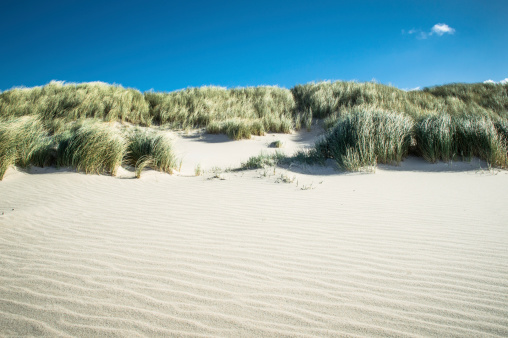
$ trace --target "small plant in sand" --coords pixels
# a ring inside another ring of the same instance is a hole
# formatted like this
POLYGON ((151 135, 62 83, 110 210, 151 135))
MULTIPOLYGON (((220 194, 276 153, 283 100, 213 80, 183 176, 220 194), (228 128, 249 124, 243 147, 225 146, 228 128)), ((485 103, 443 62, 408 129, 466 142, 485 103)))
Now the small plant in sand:
POLYGON ((260 155, 256 156, 250 157, 247 162, 241 164, 241 169, 256 169, 263 168, 267 166, 274 166, 286 160, 287 158, 283 153, 277 152, 274 154, 265 154, 261 153, 260 155))
POLYGON ((199 165, 198 163, 194 170, 195 176, 201 176, 203 173, 200 163, 199 165))
POLYGON ((213 175, 208 178, 210 180, 214 179, 225 180, 226 180, 225 176, 223 174, 223 170, 219 167, 213 167, 209 172, 213 175))
POLYGON ((283 173, 276 179, 275 183, 292 183, 296 180, 296 176, 288 176, 287 174, 283 173))
POLYGON ((277 140, 275 141, 271 143, 270 142, 270 147, 273 148, 282 148, 283 146, 283 142, 279 140, 277 140))

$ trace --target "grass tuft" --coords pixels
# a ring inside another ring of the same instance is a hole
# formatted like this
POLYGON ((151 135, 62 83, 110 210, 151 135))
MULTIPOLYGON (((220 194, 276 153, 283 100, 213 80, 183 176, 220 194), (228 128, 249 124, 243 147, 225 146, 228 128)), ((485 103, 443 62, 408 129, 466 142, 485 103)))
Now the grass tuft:
POLYGON ((129 142, 127 150, 126 162, 132 165, 136 168, 136 177, 140 177, 142 170, 147 167, 164 172, 173 173, 173 170, 177 167, 176 158, 173 152, 171 141, 165 133, 161 132, 150 131, 139 129, 135 129, 129 137, 129 142))
POLYGON ((248 159, 247 162, 241 164, 241 169, 256 169, 263 168, 267 166, 275 166, 287 160, 287 157, 282 153, 277 151, 273 154, 266 154, 262 153, 257 156, 253 156, 248 159))
POLYGON ((399 163, 407 155, 411 142, 412 119, 404 115, 383 111, 364 111, 342 117, 332 131, 322 140, 316 144, 316 150, 321 153, 323 157, 334 159, 344 170, 354 171, 374 166, 378 163, 399 163))
POLYGON ((32 165, 38 166, 51 165, 54 158, 54 145, 39 117, 33 116, 24 116, 26 117, 16 118, 8 121, 0 122, 0 180, 3 179, 5 172, 9 166, 15 165, 26 168, 32 165))
POLYGON ((86 173, 100 173, 105 171, 111 173, 115 177, 118 167, 122 162, 126 149, 126 143, 122 135, 113 128, 107 124, 95 121, 86 121, 79 125, 72 131, 65 133, 61 138, 58 151, 58 163, 62 166, 71 166, 86 173))
POLYGON ((490 118, 474 116, 454 118, 455 130, 455 138, 457 153, 465 159, 470 159, 475 156, 485 160, 491 165, 506 168, 508 163, 507 154, 507 146, 503 137, 499 135, 494 124, 490 118))
POLYGON ((445 161, 451 160, 457 151, 454 139, 455 131, 455 126, 450 115, 446 114, 436 116, 430 116, 422 119, 415 124, 414 131, 417 153, 428 161, 434 163, 440 160, 445 161))

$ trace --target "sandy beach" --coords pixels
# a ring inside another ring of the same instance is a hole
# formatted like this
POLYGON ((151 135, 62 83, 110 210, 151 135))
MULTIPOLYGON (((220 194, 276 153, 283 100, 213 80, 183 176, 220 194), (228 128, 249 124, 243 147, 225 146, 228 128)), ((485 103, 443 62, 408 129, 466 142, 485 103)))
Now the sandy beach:
POLYGON ((508 336, 508 210, 507 206, 508 171, 489 168, 481 161, 429 164, 418 158, 408 158, 399 166, 379 166, 374 173, 342 173, 332 166, 295 166, 220 173, 213 167, 234 167, 260 151, 273 152, 269 145, 277 138, 284 142, 280 151, 289 152, 308 146, 316 138, 317 132, 282 135, 277 134, 232 142, 224 136, 174 134, 175 149, 183 162, 180 173, 170 175, 148 170, 137 180, 129 169, 121 169, 117 177, 81 174, 64 168, 33 168, 27 172, 10 168, 0 186, 0 336, 197 336, 210 337, 271 336, 275 337, 346 336, 508 336), (193 176, 198 163, 203 169, 202 176, 193 176))

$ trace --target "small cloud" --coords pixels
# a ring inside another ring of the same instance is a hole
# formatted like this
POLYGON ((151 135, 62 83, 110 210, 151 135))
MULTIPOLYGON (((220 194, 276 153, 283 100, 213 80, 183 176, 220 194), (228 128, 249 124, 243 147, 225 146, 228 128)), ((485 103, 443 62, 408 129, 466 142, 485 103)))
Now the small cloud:
POLYGON ((492 80, 490 79, 485 81, 482 83, 488 84, 488 83, 492 84, 496 83, 492 80))
MULTIPOLYGON (((428 36, 428 34, 420 29, 417 29, 413 28, 408 31, 407 30, 407 34, 411 35, 415 34, 418 39, 426 39, 428 36)), ((403 34, 405 34, 405 30, 402 30, 403 34)))
POLYGON ((420 90, 420 86, 416 86, 418 87, 407 89, 409 88, 402 88, 401 90, 408 92, 413 91, 418 91, 420 90))
POLYGON ((506 79, 500 81, 500 84, 508 84, 508 78, 504 78, 506 79))
POLYGON ((407 31, 407 33, 403 28, 402 33, 402 34, 406 34, 413 35, 413 34, 419 39, 426 39, 430 36, 435 35, 441 36, 445 34, 453 34, 455 33, 455 29, 450 27, 446 24, 442 23, 437 23, 439 24, 435 24, 431 29, 430 32, 426 32, 420 29, 417 29, 413 28, 407 31))
POLYGON ((450 27, 446 24, 442 23, 438 23, 433 26, 430 34, 436 34, 440 36, 444 35, 445 34, 454 34, 456 30, 450 27))

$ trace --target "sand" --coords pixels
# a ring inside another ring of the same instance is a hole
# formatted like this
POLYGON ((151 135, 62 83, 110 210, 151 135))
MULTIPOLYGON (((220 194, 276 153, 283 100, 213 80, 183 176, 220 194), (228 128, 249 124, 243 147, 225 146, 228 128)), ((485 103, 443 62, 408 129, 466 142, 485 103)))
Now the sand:
POLYGON ((237 142, 205 135, 175 136, 175 147, 183 157, 182 171, 174 176, 147 170, 138 181, 128 169, 121 170, 118 177, 87 175, 64 169, 9 170, 0 185, 0 336, 229 336, 318 337, 329 336, 508 336, 508 171, 489 170, 483 162, 429 164, 411 157, 398 166, 379 166, 374 173, 343 174, 332 167, 310 167, 296 165, 291 168, 214 173, 193 177, 194 167, 235 166, 261 150, 271 152, 267 145, 275 138, 285 140, 284 152, 305 146, 317 135, 306 134, 270 135, 237 142))

